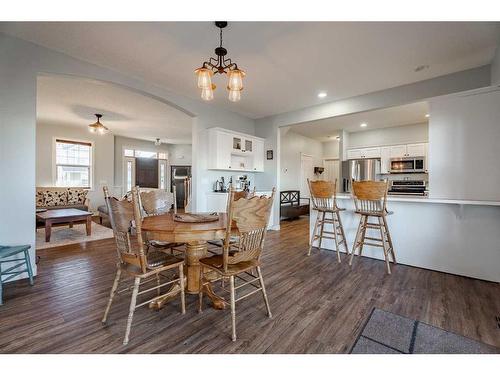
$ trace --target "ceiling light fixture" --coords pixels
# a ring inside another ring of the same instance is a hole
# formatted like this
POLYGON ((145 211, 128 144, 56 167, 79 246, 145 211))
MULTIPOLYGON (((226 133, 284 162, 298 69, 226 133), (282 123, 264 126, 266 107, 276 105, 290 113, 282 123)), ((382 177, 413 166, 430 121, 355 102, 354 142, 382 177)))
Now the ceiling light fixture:
POLYGON ((162 143, 160 139, 161 138, 156 138, 154 143, 156 147, 157 146, 160 146, 162 143))
POLYGON ((430 114, 426 114, 425 117, 428 118, 430 117, 430 114))
POLYGON ((318 98, 325 98, 327 95, 327 93, 325 92, 321 92, 317 94, 318 98))
POLYGON ((362 128, 367 127, 367 124, 366 123, 362 123, 361 122, 360 127, 364 127, 362 128))
POLYGON ((243 78, 247 74, 242 70, 238 69, 237 64, 232 62, 230 58, 226 58, 227 50, 222 45, 222 30, 229 24, 225 21, 216 21, 215 24, 220 30, 220 45, 215 50, 216 58, 210 57, 208 61, 203 62, 202 66, 194 71, 197 77, 197 85, 200 90, 201 88, 201 98, 207 101, 212 100, 214 96, 213 93, 216 87, 212 82, 212 76, 215 74, 228 74, 228 83, 227 88, 229 92, 228 99, 233 102, 238 102, 241 98, 241 92, 243 89, 243 78))
POLYGON ((335 138, 336 140, 340 140, 340 136, 336 136, 335 138))
POLYGON ((95 123, 88 125, 89 129, 90 132, 95 133, 102 134, 106 133, 109 129, 100 122, 100 118, 104 115, 100 114, 95 114, 96 118, 97 116, 97 120, 95 123))

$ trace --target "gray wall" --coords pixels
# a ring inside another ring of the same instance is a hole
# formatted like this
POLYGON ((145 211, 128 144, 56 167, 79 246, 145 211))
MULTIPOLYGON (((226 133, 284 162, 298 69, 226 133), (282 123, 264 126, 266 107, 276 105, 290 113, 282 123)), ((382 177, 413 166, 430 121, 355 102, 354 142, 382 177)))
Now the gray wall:
POLYGON ((281 154, 280 152, 281 164, 280 169, 281 179, 280 190, 299 190, 301 186, 300 182, 301 168, 301 153, 313 156, 313 160, 314 166, 323 166, 322 155, 323 155, 321 142, 304 136, 290 130, 288 131, 282 131, 281 138, 281 154))
POLYGON ((326 158, 330 158, 334 159, 336 158, 340 158, 340 140, 334 140, 326 142, 322 142, 322 149, 323 157, 326 158))
POLYGON ((498 165, 500 145, 500 91, 478 93, 435 99, 430 104, 429 143, 429 161, 430 193, 433 198, 484 200, 500 201, 500 169, 498 165))
POLYGON ((402 144, 428 142, 428 123, 417 124, 378 129, 356 132, 349 133, 349 139, 348 148, 356 148, 376 146, 381 146, 402 144))

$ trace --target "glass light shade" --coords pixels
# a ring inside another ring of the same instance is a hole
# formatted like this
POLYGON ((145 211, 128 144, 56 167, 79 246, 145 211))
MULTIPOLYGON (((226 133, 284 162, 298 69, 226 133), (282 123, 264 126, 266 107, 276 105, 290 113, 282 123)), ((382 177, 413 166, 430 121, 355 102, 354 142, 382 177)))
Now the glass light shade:
POLYGON ((229 92, 228 99, 233 102, 238 102, 241 98, 241 90, 229 90, 229 92))
POLYGON ((204 89, 208 89, 212 86, 211 77, 213 75, 212 71, 206 68, 200 68, 195 70, 195 74, 196 74, 198 78, 198 83, 197 81, 198 88, 204 89))
POLYGON ((203 88, 201 91, 201 98, 206 101, 209 101, 213 99, 214 98, 214 94, 213 93, 216 87, 214 84, 211 84, 210 88, 203 88))
POLYGON ((243 78, 245 75, 244 71, 237 69, 233 69, 228 72, 228 88, 231 90, 242 90, 243 88, 243 78))

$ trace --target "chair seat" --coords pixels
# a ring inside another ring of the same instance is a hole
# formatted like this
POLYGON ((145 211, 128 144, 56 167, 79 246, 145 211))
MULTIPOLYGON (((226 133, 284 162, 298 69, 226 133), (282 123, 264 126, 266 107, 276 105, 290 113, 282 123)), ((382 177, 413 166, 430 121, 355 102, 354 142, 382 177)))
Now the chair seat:
POLYGON ((170 265, 178 264, 183 262, 183 260, 176 257, 170 254, 162 252, 152 252, 147 254, 147 265, 148 269, 154 269, 170 265))
POLYGON ((227 271, 224 271, 223 266, 223 255, 216 255, 209 257, 200 259, 200 263, 224 275, 228 276, 237 274, 253 269, 261 264, 256 260, 247 261, 241 262, 234 264, 228 264, 228 268, 227 271))
POLYGON ((166 242, 154 240, 150 240, 152 241, 148 241, 148 245, 149 245, 156 248, 167 249, 174 247, 183 245, 183 243, 170 242, 166 242))
POLYGON ((29 245, 22 245, 20 246, 0 246, 0 258, 6 258, 25 251, 31 248, 30 247, 29 245))
POLYGON ((361 215, 370 216, 380 217, 384 216, 391 215, 393 214, 393 211, 378 212, 379 211, 367 211, 357 210, 354 212, 361 215))

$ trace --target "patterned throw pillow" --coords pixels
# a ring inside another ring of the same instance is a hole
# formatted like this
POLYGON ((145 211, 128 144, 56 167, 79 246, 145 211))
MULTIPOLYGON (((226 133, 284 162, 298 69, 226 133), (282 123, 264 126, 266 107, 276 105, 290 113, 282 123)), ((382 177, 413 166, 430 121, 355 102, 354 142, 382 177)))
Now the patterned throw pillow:
POLYGON ((67 203, 70 205, 83 205, 85 202, 88 192, 88 190, 80 189, 73 189, 69 188, 67 194, 67 203))
POLYGON ((52 206, 56 206, 67 205, 67 191, 52 191, 48 190, 43 192, 44 198, 45 206, 52 207, 52 206))
POLYGON ((36 191, 36 207, 43 207, 45 202, 44 199, 44 192, 40 190, 36 191))

